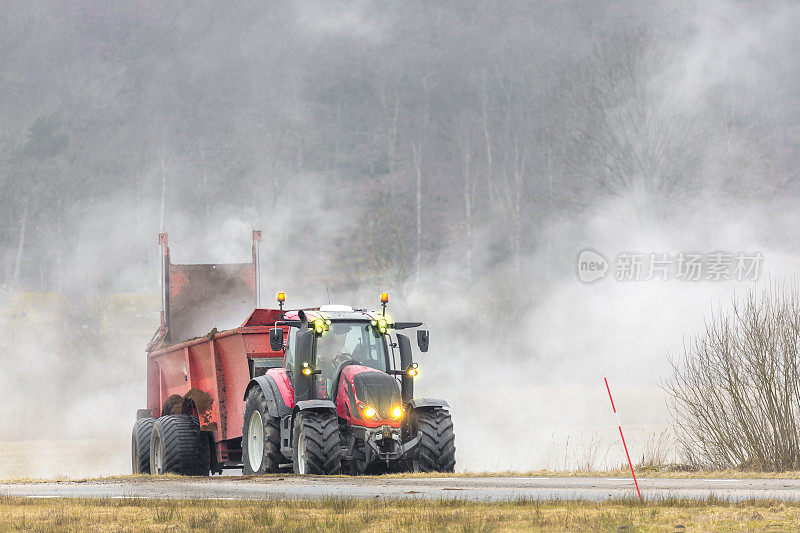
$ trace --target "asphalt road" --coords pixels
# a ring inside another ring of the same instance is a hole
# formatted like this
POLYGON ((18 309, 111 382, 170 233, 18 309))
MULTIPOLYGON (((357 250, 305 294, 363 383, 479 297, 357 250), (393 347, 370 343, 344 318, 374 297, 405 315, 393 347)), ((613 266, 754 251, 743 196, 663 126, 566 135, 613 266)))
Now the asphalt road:
MULTIPOLYGON (((395 478, 301 477, 287 475, 283 477, 256 477, 244 478, 228 477, 169 479, 133 479, 20 483, 0 483, 0 495, 45 498, 79 497, 84 498, 152 498, 233 499, 318 498, 331 497, 369 499, 416 498, 439 499, 459 499, 475 501, 499 501, 525 498, 537 500, 603 500, 637 497, 632 480, 615 478, 527 478, 493 477, 399 479, 395 478)), ((713 496, 732 501, 738 501, 752 498, 800 501, 800 480, 762 479, 643 479, 639 481, 645 499, 675 498, 702 499, 713 496)))

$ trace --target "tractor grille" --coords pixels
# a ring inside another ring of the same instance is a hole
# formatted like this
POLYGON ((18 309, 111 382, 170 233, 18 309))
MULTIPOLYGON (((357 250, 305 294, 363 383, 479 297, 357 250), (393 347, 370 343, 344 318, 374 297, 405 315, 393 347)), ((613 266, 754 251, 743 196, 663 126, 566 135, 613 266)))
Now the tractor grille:
POLYGON ((354 376, 353 380, 356 396, 360 401, 374 406, 378 411, 382 419, 389 420, 393 408, 401 404, 401 397, 399 385, 397 380, 387 374, 380 372, 362 372, 354 376))

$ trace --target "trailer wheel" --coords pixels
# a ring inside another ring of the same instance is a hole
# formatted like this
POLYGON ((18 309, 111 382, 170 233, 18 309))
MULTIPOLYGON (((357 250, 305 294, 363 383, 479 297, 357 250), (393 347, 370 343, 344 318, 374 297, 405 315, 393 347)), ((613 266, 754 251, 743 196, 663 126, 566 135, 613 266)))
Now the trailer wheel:
POLYGON ((152 417, 138 419, 133 427, 131 448, 132 452, 132 474, 150 474, 150 448, 152 431, 155 421, 152 417))
POLYGON ((305 411, 299 413, 296 417, 293 432, 293 471, 297 474, 340 474, 342 467, 342 454, 340 440, 338 418, 335 413, 305 411))
POLYGON ((245 403, 244 418, 242 430, 242 452, 243 474, 248 475, 274 473, 278 471, 282 456, 280 449, 280 427, 278 418, 269 416, 266 399, 260 387, 256 386, 249 392, 245 403))
POLYGON ((198 418, 190 415, 170 415, 158 418, 153 427, 150 448, 150 474, 157 474, 174 473, 184 475, 207 476, 210 470, 210 460, 209 439, 200 429, 198 418))
POLYGON ((414 462, 414 470, 422 472, 436 471, 441 472, 454 472, 455 466, 455 439, 452 421, 449 412, 443 409, 437 408, 429 410, 416 411, 415 416, 416 427, 420 435, 417 458, 414 462))

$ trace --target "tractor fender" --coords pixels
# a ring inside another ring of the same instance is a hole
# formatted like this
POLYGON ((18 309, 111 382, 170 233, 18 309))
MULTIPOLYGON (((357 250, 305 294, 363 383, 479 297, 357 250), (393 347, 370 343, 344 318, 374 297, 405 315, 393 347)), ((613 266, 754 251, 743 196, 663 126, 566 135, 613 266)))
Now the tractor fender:
POLYGON ((418 398, 410 401, 408 405, 409 405, 411 409, 419 410, 433 408, 445 408, 449 409, 449 405, 447 401, 441 399, 425 398, 418 398))
POLYGON ((272 376, 266 374, 252 379, 245 390, 244 399, 246 399, 251 389, 257 386, 260 387, 266 399, 268 412, 270 416, 280 418, 292 414, 292 409, 286 405, 281 395, 277 384, 272 376))
POLYGON ((328 399, 317 399, 313 400, 307 400, 301 401, 296 403, 295 409, 298 411, 307 410, 328 410, 336 412, 336 407, 333 401, 328 399))
POLYGON ((336 415, 336 405, 332 400, 326 399, 316 399, 312 400, 305 400, 297 402, 291 414, 291 426, 289 430, 290 439, 289 442, 293 442, 294 437, 293 433, 295 420, 299 413, 306 410, 313 411, 328 411, 336 415))

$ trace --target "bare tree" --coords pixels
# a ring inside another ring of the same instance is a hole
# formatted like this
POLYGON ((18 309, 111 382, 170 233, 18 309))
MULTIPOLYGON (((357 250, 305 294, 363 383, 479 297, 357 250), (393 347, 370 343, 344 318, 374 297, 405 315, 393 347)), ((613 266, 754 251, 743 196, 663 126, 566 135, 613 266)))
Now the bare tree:
POLYGON ((423 96, 423 101, 415 138, 411 142, 413 164, 415 173, 415 186, 416 236, 415 267, 415 272, 420 272, 421 268, 422 242, 422 214, 423 192, 423 168, 425 161, 425 153, 427 148, 430 113, 430 93, 429 80, 433 74, 428 74, 422 78, 423 96))
POLYGON ((563 118, 561 148, 563 156, 576 179, 583 181, 587 175, 598 192, 627 199, 640 214, 658 212, 662 217, 668 208, 693 193, 701 180, 702 119, 668 97, 670 85, 668 75, 669 56, 663 44, 646 31, 630 31, 596 44, 593 53, 577 67, 563 94, 565 114, 563 118))
POLYGON ((479 182, 477 159, 478 144, 475 139, 478 135, 478 130, 473 127, 474 123, 470 119, 465 111, 457 117, 452 141, 454 153, 455 178, 460 192, 464 223, 464 229, 463 238, 467 277, 471 279, 473 271, 473 232, 475 223, 474 218, 477 196, 477 186, 479 182))
POLYGON ((800 434, 797 429, 800 413, 800 295, 796 287, 774 283, 760 292, 751 289, 742 301, 735 300, 729 312, 716 312, 708 319, 705 330, 687 342, 683 359, 672 361, 673 374, 664 386, 671 399, 671 407, 679 440, 689 462, 697 466, 716 468, 744 468, 769 471, 800 470, 800 434))

